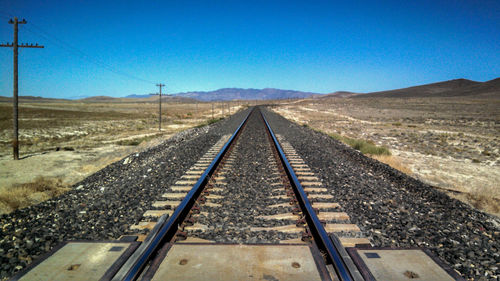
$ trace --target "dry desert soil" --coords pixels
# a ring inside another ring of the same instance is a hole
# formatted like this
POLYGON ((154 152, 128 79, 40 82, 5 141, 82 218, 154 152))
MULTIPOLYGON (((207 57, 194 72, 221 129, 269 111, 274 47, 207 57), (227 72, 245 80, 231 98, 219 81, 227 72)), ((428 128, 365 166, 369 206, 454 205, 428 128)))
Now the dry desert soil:
POLYGON ((66 191, 71 186, 104 167, 129 155, 157 145, 178 132, 218 120, 242 107, 239 103, 215 103, 212 116, 212 103, 194 103, 164 102, 162 108, 162 131, 159 130, 158 102, 116 101, 110 102, 96 101, 90 102, 45 100, 33 102, 21 100, 19 110, 20 161, 12 160, 12 104, 8 102, 0 102, 0 214, 38 203, 66 191))
MULTIPOLYGON (((500 101, 496 99, 475 99, 471 97, 431 98, 348 98, 327 97, 311 99, 271 102, 274 111, 293 121, 334 136, 366 141, 388 149, 391 155, 371 156, 444 191, 450 195, 491 214, 500 215, 500 118, 500 101)), ((158 130, 158 105, 154 102, 96 101, 90 102, 73 101, 43 102, 22 102, 20 108, 20 121, 21 161, 12 161, 10 140, 12 135, 11 103, 0 102, 0 213, 6 213, 18 208, 34 204, 65 191, 70 186, 102 168, 131 154, 156 145, 178 132, 193 127, 202 125, 233 113, 242 107, 242 103, 215 103, 212 121, 212 103, 172 102, 163 104, 162 132, 158 130)))
POLYGON ((274 111, 297 123, 334 135, 364 140, 389 149, 392 156, 384 157, 374 157, 444 191, 450 195, 474 206, 479 209, 500 216, 500 120, 500 99, 476 99, 469 97, 452 97, 450 98, 321 98, 287 102, 274 107, 274 111))

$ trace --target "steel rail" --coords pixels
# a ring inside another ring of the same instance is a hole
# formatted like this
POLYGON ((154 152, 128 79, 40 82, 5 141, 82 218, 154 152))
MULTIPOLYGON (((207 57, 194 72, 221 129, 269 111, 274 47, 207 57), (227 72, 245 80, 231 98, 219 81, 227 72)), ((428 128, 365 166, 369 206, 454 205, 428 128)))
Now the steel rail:
POLYGON ((315 240, 321 250, 322 249, 326 252, 328 260, 332 263, 340 280, 349 281, 354 280, 350 272, 343 260, 341 255, 330 239, 314 210, 305 192, 288 160, 271 127, 262 112, 260 113, 272 138, 279 155, 281 161, 284 167, 286 172, 306 219, 307 224, 315 238, 315 240))
POLYGON ((250 115, 255 109, 251 109, 245 118, 211 163, 174 212, 161 228, 146 248, 142 249, 142 253, 138 256, 136 260, 129 262, 134 264, 127 271, 123 277, 117 274, 112 280, 122 280, 131 281, 137 279, 152 256, 162 245, 162 241, 170 241, 174 236, 178 229, 178 227, 183 221, 187 215, 215 170, 230 146, 241 131, 242 128, 246 123, 250 115))

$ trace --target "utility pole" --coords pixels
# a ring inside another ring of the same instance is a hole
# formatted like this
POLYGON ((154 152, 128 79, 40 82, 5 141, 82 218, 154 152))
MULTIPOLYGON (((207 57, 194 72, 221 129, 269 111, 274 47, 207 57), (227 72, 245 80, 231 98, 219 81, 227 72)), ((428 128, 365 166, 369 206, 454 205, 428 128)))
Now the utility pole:
POLYGON ((45 47, 37 44, 18 44, 18 25, 28 23, 25 19, 19 22, 17 17, 14 18, 9 20, 9 24, 13 24, 14 28, 14 40, 12 44, 0 44, 0 47, 13 47, 13 132, 13 142, 12 140, 13 148, 13 156, 14 160, 19 160, 19 151, 18 128, 18 48, 43 48, 45 47))
POLYGON ((166 86, 165 85, 165 84, 161 84, 161 83, 155 85, 159 87, 159 131, 161 131, 162 112, 161 107, 162 90, 162 87, 166 86))

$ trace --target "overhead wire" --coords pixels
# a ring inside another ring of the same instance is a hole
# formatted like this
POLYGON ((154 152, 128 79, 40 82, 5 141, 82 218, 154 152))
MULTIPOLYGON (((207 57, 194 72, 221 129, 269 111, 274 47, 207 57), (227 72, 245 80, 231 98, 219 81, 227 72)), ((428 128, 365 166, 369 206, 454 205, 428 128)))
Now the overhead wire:
POLYGON ((137 76, 133 75, 117 69, 110 65, 96 59, 79 49, 49 33, 45 31, 41 28, 35 24, 31 23, 23 28, 36 35, 42 36, 44 38, 52 42, 58 46, 64 49, 77 55, 81 58, 91 63, 109 71, 115 74, 131 79, 145 83, 151 84, 155 84, 155 82, 141 78, 137 76))
MULTIPOLYGON (((117 69, 114 67, 97 59, 94 58, 78 48, 53 35, 46 31, 36 24, 30 22, 30 25, 23 26, 23 30, 25 30, 35 35, 40 36, 49 41, 86 61, 104 69, 113 73, 117 75, 145 83, 150 84, 156 85, 156 82, 145 79, 117 69)), ((0 11, 0 16, 6 19, 10 19, 14 17, 12 13, 8 13, 4 11, 0 11)), ((172 93, 172 89, 166 85, 165 90, 172 93)))

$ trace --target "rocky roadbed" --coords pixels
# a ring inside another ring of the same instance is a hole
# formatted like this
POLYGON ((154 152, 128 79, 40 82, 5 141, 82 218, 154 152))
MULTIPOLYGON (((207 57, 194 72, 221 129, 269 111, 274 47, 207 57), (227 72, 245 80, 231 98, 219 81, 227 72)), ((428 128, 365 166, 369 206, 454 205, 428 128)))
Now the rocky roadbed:
POLYGON ((295 124, 272 112, 264 111, 275 133, 283 135, 315 173, 320 177, 335 199, 351 217, 351 221, 359 226, 371 239, 374 246, 387 247, 426 247, 465 277, 476 280, 498 280, 500 275, 500 222, 497 218, 474 209, 463 203, 444 194, 427 185, 381 163, 369 158, 326 135, 295 124))
POLYGON ((178 179, 216 142, 225 134, 231 134, 241 122, 246 111, 238 113, 227 119, 209 126, 185 131, 176 135, 160 145, 139 153, 134 154, 112 164, 74 185, 72 190, 61 196, 30 207, 0 216, 0 279, 4 279, 24 268, 38 257, 49 251, 61 242, 67 240, 104 240, 115 239, 129 231, 129 226, 138 222, 154 201, 158 200, 165 189, 178 179))

